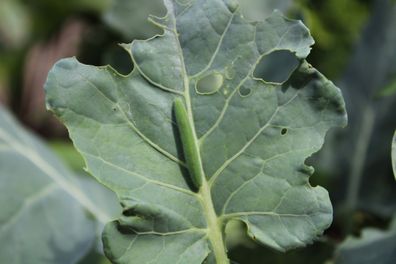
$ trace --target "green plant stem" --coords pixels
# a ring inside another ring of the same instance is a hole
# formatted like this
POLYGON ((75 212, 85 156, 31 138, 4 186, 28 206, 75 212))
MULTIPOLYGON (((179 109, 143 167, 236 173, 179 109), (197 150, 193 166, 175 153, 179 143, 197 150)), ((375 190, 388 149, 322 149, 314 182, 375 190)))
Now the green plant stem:
MULTIPOLYGON (((184 97, 186 101, 186 112, 187 116, 185 118, 186 123, 182 124, 184 128, 179 126, 179 129, 187 129, 189 138, 182 140, 188 142, 189 146, 183 146, 183 150, 185 147, 195 149, 194 158, 187 163, 191 174, 191 172, 197 174, 192 177, 201 177, 201 179, 195 179, 193 180, 200 183, 198 195, 201 199, 200 199, 207 224, 207 235, 212 247, 212 253, 213 253, 217 264, 229 264, 229 261, 223 235, 223 222, 218 218, 213 205, 210 188, 203 169, 201 156, 200 155, 199 146, 193 121, 193 117, 190 96, 187 88, 184 97)), ((188 87, 188 83, 186 79, 185 87, 188 87)), ((179 105, 175 107, 182 107, 179 100, 179 105)), ((186 131, 180 131, 182 135, 186 131)), ((179 111, 183 112, 183 109, 178 109, 179 111)))
POLYGON ((229 264, 229 261, 224 240, 222 233, 223 229, 223 223, 219 221, 219 219, 216 214, 215 210, 213 206, 210 189, 207 181, 204 180, 201 187, 199 194, 201 195, 202 199, 202 205, 203 205, 206 218, 208 226, 208 237, 211 243, 213 251, 217 264, 229 264))

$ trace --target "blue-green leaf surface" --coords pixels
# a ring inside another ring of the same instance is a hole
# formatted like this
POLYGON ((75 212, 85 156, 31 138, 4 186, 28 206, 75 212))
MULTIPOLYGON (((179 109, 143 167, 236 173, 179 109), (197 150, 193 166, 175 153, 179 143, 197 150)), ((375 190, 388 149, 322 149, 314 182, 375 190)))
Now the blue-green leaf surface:
POLYGON ((332 209, 328 194, 322 187, 311 187, 308 180, 314 169, 304 164, 305 159, 320 149, 326 132, 330 127, 346 125, 346 115, 340 90, 305 61, 314 42, 307 29, 301 22, 287 19, 277 12, 261 22, 249 22, 241 15, 237 1, 219 0, 166 0, 167 15, 162 18, 152 17, 153 22, 163 30, 162 34, 147 40, 140 40, 124 46, 135 64, 134 71, 125 77, 109 67, 97 67, 81 64, 74 57, 59 61, 50 72, 46 85, 47 105, 67 126, 75 145, 85 159, 89 171, 101 182, 116 192, 124 209, 122 217, 106 226, 103 236, 107 256, 115 263, 228 263, 222 231, 229 220, 239 220, 247 225, 249 236, 258 242, 281 251, 306 245, 316 239, 332 222, 332 209), (204 176, 200 189, 193 184, 185 159, 174 112, 174 102, 177 97, 185 103, 189 123, 193 128, 191 143, 199 149, 199 156, 193 160, 204 176), (256 66, 269 55, 278 50, 285 50, 293 54, 299 62, 289 79, 278 83, 265 81, 254 75, 256 66))
POLYGON ((107 10, 103 14, 103 19, 106 24, 118 32, 122 34, 124 38, 130 41, 135 38, 150 37, 161 31, 148 21, 147 18, 149 14, 154 14, 158 15, 162 13, 164 8, 161 0, 113 0, 107 10))
POLYGON ((288 11, 293 5, 293 0, 268 0, 264 1, 260 0, 238 0, 240 5, 241 11, 246 18, 250 20, 257 21, 261 20, 271 15, 274 10, 278 10, 284 12, 288 11))
POLYGON ((389 230, 384 231, 372 228, 367 228, 363 230, 360 237, 350 237, 340 245, 336 253, 335 260, 335 264, 370 264, 374 263, 381 264, 394 264, 396 257, 396 220, 394 219, 389 230))
POLYGON ((102 227, 110 219, 108 208, 118 209, 111 194, 96 183, 81 181, 69 171, 41 141, 27 132, 0 106, 0 246, 0 263, 22 264, 26 263, 37 264, 68 264, 77 263, 94 245, 97 235, 97 229, 102 227))

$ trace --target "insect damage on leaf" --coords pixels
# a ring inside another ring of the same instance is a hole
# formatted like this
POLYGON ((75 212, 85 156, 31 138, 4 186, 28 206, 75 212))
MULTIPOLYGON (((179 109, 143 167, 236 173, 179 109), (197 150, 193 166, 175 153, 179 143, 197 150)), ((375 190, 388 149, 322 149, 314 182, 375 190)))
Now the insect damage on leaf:
POLYGON ((218 73, 212 73, 206 76, 196 82, 196 92, 203 95, 206 94, 212 94, 217 92, 222 86, 223 85, 224 79, 223 75, 222 75, 218 73))
POLYGON ((300 21, 290 20, 276 12, 263 21, 249 22, 243 17, 234 1, 220 0, 172 1, 164 0, 168 14, 162 18, 152 18, 164 33, 148 40, 136 40, 125 46, 135 65, 134 71, 127 76, 120 75, 109 67, 96 67, 82 64, 73 58, 60 60, 50 72, 46 85, 47 106, 67 125, 72 140, 85 159, 88 169, 96 179, 116 192, 124 209, 124 214, 106 226, 103 235, 106 256, 114 263, 228 263, 224 238, 224 227, 231 219, 246 223, 248 234, 259 243, 283 251, 311 243, 331 224, 332 209, 327 191, 320 187, 312 187, 308 182, 313 169, 304 164, 305 159, 320 149, 326 132, 332 127, 346 125, 346 116, 344 103, 340 90, 306 62, 313 40, 308 30, 300 21), (260 73, 268 74, 272 64, 281 69, 284 62, 288 71, 268 81, 255 70, 270 53, 271 62, 260 73), (298 63, 288 58, 290 54, 298 63))

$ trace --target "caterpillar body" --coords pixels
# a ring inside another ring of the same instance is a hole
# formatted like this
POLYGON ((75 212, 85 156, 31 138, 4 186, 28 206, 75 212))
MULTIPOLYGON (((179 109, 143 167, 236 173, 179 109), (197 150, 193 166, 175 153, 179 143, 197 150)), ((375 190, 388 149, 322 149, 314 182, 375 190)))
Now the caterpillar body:
POLYGON ((198 191, 202 184, 202 180, 204 176, 201 164, 199 149, 196 142, 193 128, 188 116, 188 114, 183 101, 181 98, 176 98, 174 102, 174 108, 176 120, 183 148, 184 155, 191 179, 198 191))

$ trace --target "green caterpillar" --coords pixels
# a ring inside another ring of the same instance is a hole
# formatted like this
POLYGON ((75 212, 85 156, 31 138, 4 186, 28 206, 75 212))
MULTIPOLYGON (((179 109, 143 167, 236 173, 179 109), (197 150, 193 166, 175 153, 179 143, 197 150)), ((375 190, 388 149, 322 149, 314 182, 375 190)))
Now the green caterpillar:
POLYGON ((188 116, 187 111, 183 102, 182 98, 176 98, 174 102, 174 106, 175 114, 179 132, 181 139, 184 154, 188 169, 191 176, 191 179, 196 187, 199 189, 201 187, 203 176, 204 178, 203 171, 201 165, 201 161, 198 147, 196 142, 193 128, 188 116))

